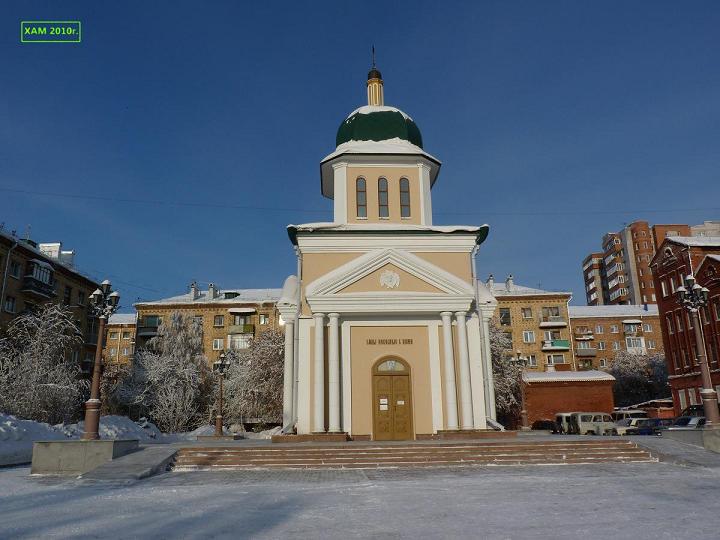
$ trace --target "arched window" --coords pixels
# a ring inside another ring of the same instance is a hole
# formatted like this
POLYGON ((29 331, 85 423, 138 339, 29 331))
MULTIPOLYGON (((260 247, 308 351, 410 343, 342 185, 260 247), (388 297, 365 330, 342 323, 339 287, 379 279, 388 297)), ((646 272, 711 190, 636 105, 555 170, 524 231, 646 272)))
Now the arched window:
POLYGON ((384 361, 376 366, 376 372, 407 372, 407 368, 404 363, 397 359, 389 359, 384 361))
POLYGON ((366 180, 361 177, 356 180, 356 195, 357 217, 362 218, 367 218, 367 203, 366 180))
POLYGON ((400 178, 400 201, 401 217, 411 217, 410 201, 410 197, 409 180, 406 178, 400 178))
POLYGON ((389 217, 388 196, 388 181, 384 178, 380 178, 378 184, 379 218, 385 218, 389 217))

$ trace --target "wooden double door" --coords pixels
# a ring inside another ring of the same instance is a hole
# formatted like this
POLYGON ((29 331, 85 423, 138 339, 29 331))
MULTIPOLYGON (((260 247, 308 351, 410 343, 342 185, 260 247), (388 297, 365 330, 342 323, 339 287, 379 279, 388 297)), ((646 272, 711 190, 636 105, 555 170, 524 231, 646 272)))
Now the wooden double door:
POLYGON ((376 368, 373 377, 373 440, 413 440, 412 411, 412 401, 410 379, 410 374, 406 369, 402 371, 381 371, 376 368))

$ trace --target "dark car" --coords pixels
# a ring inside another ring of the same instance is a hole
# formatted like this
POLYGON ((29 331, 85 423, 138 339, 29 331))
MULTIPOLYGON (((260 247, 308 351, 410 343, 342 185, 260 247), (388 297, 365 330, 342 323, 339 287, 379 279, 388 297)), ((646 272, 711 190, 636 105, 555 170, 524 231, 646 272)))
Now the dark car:
MULTIPOLYGON (((691 405, 682 411, 681 416, 705 416, 704 405, 702 404, 694 404, 696 405, 691 405)), ((720 409, 720 403, 719 405, 719 411, 720 409)))
POLYGON ((626 435, 659 435, 661 430, 665 429, 674 423, 675 418, 648 418, 639 420, 634 427, 630 428, 626 431, 626 435))

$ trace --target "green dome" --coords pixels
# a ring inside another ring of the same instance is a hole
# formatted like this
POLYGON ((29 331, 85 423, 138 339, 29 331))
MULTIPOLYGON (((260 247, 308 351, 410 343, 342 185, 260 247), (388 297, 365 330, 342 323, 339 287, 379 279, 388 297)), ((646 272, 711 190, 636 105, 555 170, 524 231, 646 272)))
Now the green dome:
POLYGON ((422 137, 419 129, 411 118, 398 109, 386 106, 363 106, 352 113, 341 123, 336 136, 336 146, 353 140, 358 141, 383 141, 396 138, 405 140, 420 148, 423 148, 422 137))

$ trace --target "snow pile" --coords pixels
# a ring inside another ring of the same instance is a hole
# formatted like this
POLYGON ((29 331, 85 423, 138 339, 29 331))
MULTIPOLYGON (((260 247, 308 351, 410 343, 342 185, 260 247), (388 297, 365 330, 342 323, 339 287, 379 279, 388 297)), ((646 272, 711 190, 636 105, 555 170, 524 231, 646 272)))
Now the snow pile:
MULTIPOLYGON (((215 434, 215 426, 207 424, 199 427, 192 431, 180 433, 164 434, 163 436, 167 442, 182 441, 196 441, 198 436, 210 436, 215 434)), ((230 434, 227 428, 223 428, 223 434, 230 434)))
POLYGON ((48 424, 19 419, 14 416, 0 413, 0 466, 27 463, 31 461, 33 441, 37 441, 66 439, 67 437, 63 432, 48 424))
MULTIPOLYGON (((141 442, 145 443, 152 442, 164 442, 164 436, 154 424, 142 418, 139 422, 135 422, 128 417, 111 415, 101 417, 99 434, 102 439, 137 439, 141 442)), ((55 427, 71 438, 80 438, 84 429, 84 422, 82 421, 75 424, 59 425, 55 427)))
POLYGON ((273 428, 259 432, 247 432, 243 433, 244 437, 248 439, 270 439, 274 435, 280 434, 282 429, 281 426, 278 426, 273 428))

